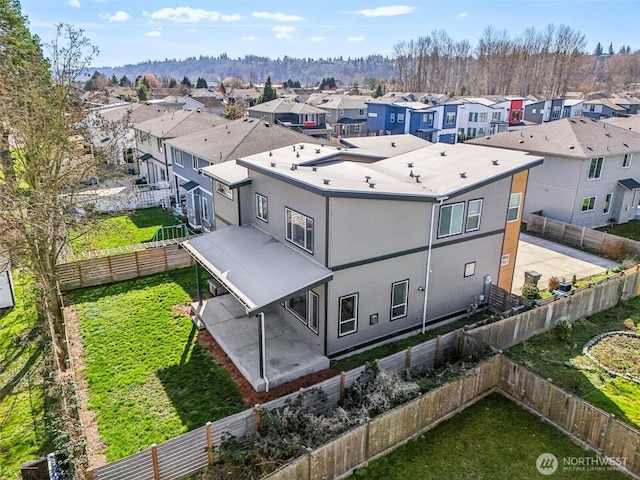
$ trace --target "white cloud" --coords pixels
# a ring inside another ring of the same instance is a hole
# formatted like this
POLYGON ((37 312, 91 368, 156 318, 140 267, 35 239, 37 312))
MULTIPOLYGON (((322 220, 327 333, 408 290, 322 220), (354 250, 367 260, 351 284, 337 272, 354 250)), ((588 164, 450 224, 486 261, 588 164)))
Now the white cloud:
POLYGON ((197 23, 201 21, 216 21, 220 20, 227 21, 236 21, 240 19, 240 15, 222 15, 216 11, 209 11, 202 9, 196 9, 189 7, 178 7, 174 8, 163 8, 157 11, 151 13, 147 12, 143 12, 143 15, 148 16, 156 20, 164 20, 173 21, 181 23, 197 23))
POLYGON ((457 16, 461 18, 466 17, 468 15, 467 12, 462 12, 457 15, 457 16))
POLYGON ((310 41, 315 42, 320 42, 325 40, 327 38, 323 36, 315 36, 310 38, 310 41))
POLYGON ((258 37, 252 36, 246 36, 241 38, 243 39, 241 40, 246 41, 258 41, 259 39, 258 37))
POLYGON ((296 27, 286 26, 276 26, 272 28, 272 31, 276 32, 275 38, 279 39, 289 39, 293 38, 291 34, 291 33, 296 31, 296 27))
POLYGON ((383 17, 403 15, 412 13, 415 9, 415 7, 400 5, 394 6, 381 7, 373 9, 366 9, 355 12, 355 13, 360 14, 366 17, 383 17))
POLYGON ((281 13, 259 12, 252 12, 252 17, 257 18, 261 18, 275 20, 281 22, 290 22, 301 21, 305 19, 300 16, 292 15, 288 15, 281 13))
POLYGON ((365 36, 361 35, 356 37, 355 36, 351 36, 347 38, 347 42, 350 43, 361 42, 365 40, 365 36))
POLYGON ((120 22, 125 21, 131 18, 131 16, 127 13, 123 11, 118 11, 113 15, 111 15, 107 13, 99 14, 98 16, 103 19, 107 20, 111 22, 120 22))
POLYGON ((70 0, 66 3, 70 6, 76 8, 80 8, 81 6, 79 0, 70 0))
POLYGON ((161 32, 157 30, 153 30, 146 33, 145 36, 153 37, 157 37, 161 36, 161 32))

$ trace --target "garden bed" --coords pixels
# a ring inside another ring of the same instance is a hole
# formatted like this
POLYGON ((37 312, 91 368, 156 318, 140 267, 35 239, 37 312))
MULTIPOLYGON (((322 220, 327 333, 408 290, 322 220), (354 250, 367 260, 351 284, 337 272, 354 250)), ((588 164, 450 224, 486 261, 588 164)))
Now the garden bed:
POLYGON ((612 375, 617 375, 634 381, 640 383, 640 334, 631 332, 618 331, 614 332, 609 332, 598 336, 588 342, 583 349, 584 354, 588 356, 591 360, 612 375))

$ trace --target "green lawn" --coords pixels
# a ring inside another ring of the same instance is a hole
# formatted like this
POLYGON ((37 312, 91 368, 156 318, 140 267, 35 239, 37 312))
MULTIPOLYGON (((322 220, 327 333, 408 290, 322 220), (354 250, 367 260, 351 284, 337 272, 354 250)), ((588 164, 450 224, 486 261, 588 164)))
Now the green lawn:
POLYGON ((577 445, 552 426, 545 423, 499 394, 492 394, 447 421, 356 472, 354 478, 377 480, 434 479, 476 479, 483 480, 506 479, 532 479, 551 478, 555 480, 580 478, 586 480, 604 479, 611 480, 629 478, 619 471, 569 471, 564 464, 573 458, 594 457, 593 453, 577 445), (536 460, 542 453, 551 453, 557 458, 559 465, 556 472, 547 477, 540 474, 536 467, 536 460))
POLYGON ((632 220, 626 223, 610 226, 599 229, 608 233, 618 236, 638 241, 640 241, 640 221, 636 220, 632 220))
POLYGON ((562 340, 557 329, 535 337, 511 348, 505 352, 510 358, 545 378, 550 378, 556 385, 581 397, 592 404, 610 413, 615 414, 617 418, 636 428, 640 428, 640 385, 624 378, 609 375, 593 363, 589 358, 582 354, 583 347, 589 340, 601 333, 617 330, 624 330, 623 320, 630 317, 637 323, 640 318, 640 296, 617 307, 574 322, 569 340, 562 340))
POLYGON ((19 466, 22 462, 36 458, 53 450, 46 432, 43 419, 45 410, 44 375, 45 340, 38 326, 32 285, 22 275, 14 275, 16 299, 17 304, 11 309, 0 310, 0 479, 14 479, 19 477, 19 466))
POLYGON ((181 222, 169 212, 161 207, 136 210, 130 214, 110 215, 104 215, 99 218, 94 230, 86 233, 70 242, 74 253, 91 250, 100 250, 131 245, 150 241, 159 227, 177 224, 181 222))
POLYGON ((195 341, 196 332, 189 317, 171 309, 176 305, 187 305, 193 296, 194 269, 186 269, 106 286, 71 293, 67 301, 78 311, 85 352, 85 373, 89 386, 89 407, 96 411, 101 438, 107 446, 106 452, 109 462, 118 459, 212 421, 228 416, 243 409, 240 393, 228 376, 195 341))

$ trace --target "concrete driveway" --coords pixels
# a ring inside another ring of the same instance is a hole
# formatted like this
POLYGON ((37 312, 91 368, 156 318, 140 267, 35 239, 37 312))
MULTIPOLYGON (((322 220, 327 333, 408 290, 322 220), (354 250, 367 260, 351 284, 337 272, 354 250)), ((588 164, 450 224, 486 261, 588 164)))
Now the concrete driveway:
POLYGON ((597 274, 617 266, 616 262, 544 239, 521 232, 516 261, 512 293, 521 294, 521 288, 524 283, 524 271, 531 270, 538 272, 541 276, 538 285, 540 289, 547 289, 549 278, 555 276, 560 280, 571 281, 574 273, 578 279, 597 274))

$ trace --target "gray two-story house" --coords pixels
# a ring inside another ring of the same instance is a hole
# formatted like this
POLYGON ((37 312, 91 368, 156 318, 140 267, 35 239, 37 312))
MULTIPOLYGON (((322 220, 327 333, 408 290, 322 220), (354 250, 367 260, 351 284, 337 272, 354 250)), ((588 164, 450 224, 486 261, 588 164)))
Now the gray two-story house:
MULTIPOLYGON (((182 244, 212 276, 217 289, 231 293, 208 299, 196 309, 196 315, 258 391, 328 367, 329 359, 441 325, 464 314, 487 299, 489 285, 493 282, 510 291, 529 168, 542 163, 542 158, 523 153, 458 144, 403 148, 388 141, 390 156, 381 156, 357 149, 301 144, 241 158, 208 168, 208 175, 232 191, 225 204, 216 204, 217 214, 228 219, 230 225, 182 244)), ((404 135, 392 140, 402 143, 404 135)))
POLYGON ((540 212, 550 218, 580 226, 597 227, 612 223, 625 223, 635 218, 640 196, 640 133, 591 119, 579 117, 563 119, 530 127, 519 131, 501 133, 468 141, 467 143, 531 152, 545 158, 544 165, 532 170, 529 180, 527 200, 524 207, 525 217, 531 212, 540 212))
POLYGON ((285 97, 283 97, 249 107, 248 112, 249 117, 260 119, 273 124, 277 124, 300 132, 313 137, 328 139, 331 131, 326 124, 326 118, 325 111, 316 107, 297 101, 285 97))
POLYGON ((373 100, 373 97, 360 95, 341 95, 335 94, 322 99, 320 103, 315 106, 320 109, 326 112, 325 116, 327 125, 332 129, 332 136, 339 137, 347 137, 362 136, 366 135, 367 115, 367 106, 368 102, 373 100))

